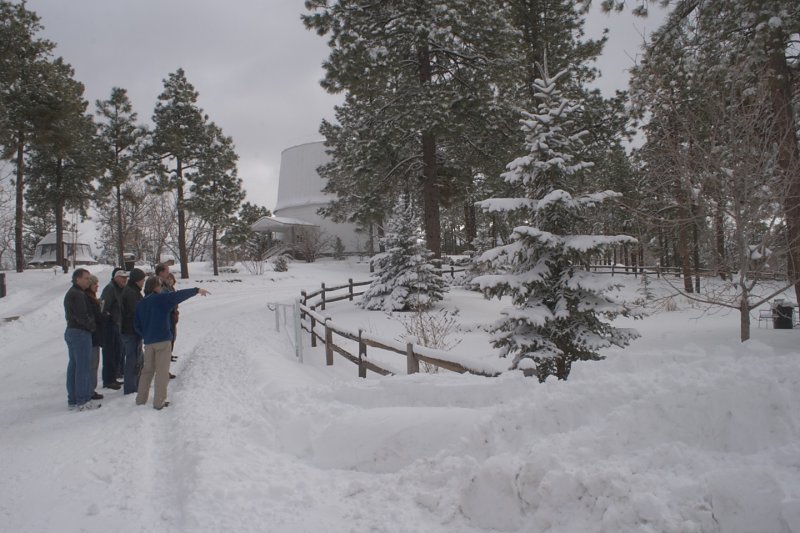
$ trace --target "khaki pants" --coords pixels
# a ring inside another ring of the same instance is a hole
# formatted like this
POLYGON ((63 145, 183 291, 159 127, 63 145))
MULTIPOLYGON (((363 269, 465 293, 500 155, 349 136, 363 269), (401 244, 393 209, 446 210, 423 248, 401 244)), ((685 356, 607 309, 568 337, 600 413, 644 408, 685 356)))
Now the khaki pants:
POLYGON ((155 374, 155 380, 153 406, 159 409, 164 406, 167 396, 167 387, 170 379, 169 374, 171 355, 171 341, 164 341, 145 346, 143 367, 140 375, 136 400, 136 405, 143 405, 147 403, 149 395, 150 386, 155 374))

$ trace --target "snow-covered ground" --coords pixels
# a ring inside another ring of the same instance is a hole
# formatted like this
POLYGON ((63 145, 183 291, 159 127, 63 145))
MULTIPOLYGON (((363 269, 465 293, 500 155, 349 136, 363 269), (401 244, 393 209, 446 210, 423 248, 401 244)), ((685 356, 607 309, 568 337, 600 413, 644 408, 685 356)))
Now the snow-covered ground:
MULTIPOLYGON (((284 331, 276 332, 268 302, 290 302, 303 289, 368 278, 366 265, 346 262, 292 263, 288 272, 253 276, 243 271, 213 279, 205 265, 191 265, 192 279, 179 281, 179 287, 202 286, 213 292, 208 298, 194 298, 182 305, 169 409, 135 407, 133 397, 106 390, 101 410, 67 412, 64 386, 66 361, 62 299, 70 279, 51 270, 7 274, 9 296, 0 300, 0 318, 20 316, 0 326, 0 532, 480 532, 800 532, 800 330, 753 329, 753 340, 740 344, 736 314, 704 313, 683 303, 677 312, 660 312, 634 325, 643 335, 626 350, 609 350, 605 361, 577 364, 568 382, 538 383, 511 372, 494 379, 450 374, 358 378, 355 366, 337 356, 334 367, 325 367, 323 349, 306 347, 301 365, 284 331)), ((458 289, 447 297, 446 306, 459 308, 462 341, 452 351, 489 360, 493 351, 476 326, 494 319, 501 304, 458 289)), ((327 312, 352 327, 396 339, 403 330, 398 320, 338 301, 327 312)), ((111 267, 91 267, 105 285, 111 267)))

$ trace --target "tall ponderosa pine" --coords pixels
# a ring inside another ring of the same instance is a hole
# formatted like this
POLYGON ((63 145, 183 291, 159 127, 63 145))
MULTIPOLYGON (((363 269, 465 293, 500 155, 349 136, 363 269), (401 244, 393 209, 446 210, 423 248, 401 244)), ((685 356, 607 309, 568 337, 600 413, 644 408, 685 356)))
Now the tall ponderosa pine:
POLYGON ((94 194, 92 181, 102 173, 103 164, 96 135, 96 127, 90 115, 85 114, 88 103, 83 97, 84 86, 73 78, 74 70, 59 58, 52 63, 47 78, 41 80, 48 93, 46 128, 37 129, 34 133, 30 169, 26 199, 31 207, 53 210, 55 220, 56 244, 56 262, 67 271, 63 242, 65 208, 77 210, 83 218, 94 194))
POLYGON ((325 64, 326 74, 322 84, 330 92, 347 94, 346 103, 337 110, 340 130, 323 127, 335 161, 323 175, 330 180, 343 180, 343 185, 329 184, 328 191, 355 194, 380 190, 381 184, 408 183, 422 201, 426 245, 438 256, 441 250, 440 204, 455 184, 442 169, 442 147, 448 143, 469 142, 468 116, 474 116, 481 103, 492 98, 493 90, 485 68, 490 57, 502 53, 505 48, 491 45, 506 34, 502 6, 492 2, 448 3, 408 0, 392 2, 308 0, 305 5, 312 14, 303 17, 306 27, 328 36, 331 53, 325 64), (366 185, 352 186, 354 179, 371 181, 366 185))
POLYGON ((637 333, 614 327, 600 319, 630 314, 626 306, 612 297, 613 282, 581 269, 591 256, 606 247, 635 240, 627 236, 579 235, 584 211, 618 194, 610 191, 591 194, 579 194, 580 175, 593 165, 580 159, 585 131, 576 128, 575 117, 582 109, 579 103, 563 98, 555 83, 568 74, 563 71, 551 78, 543 67, 542 80, 535 80, 536 96, 542 101, 535 113, 527 113, 523 123, 528 154, 511 162, 504 177, 507 182, 522 187, 525 197, 489 199, 479 203, 487 211, 504 213, 522 210, 529 222, 514 228, 511 243, 494 248, 482 254, 481 259, 505 270, 503 274, 483 275, 473 280, 486 294, 496 296, 510 295, 514 307, 505 309, 493 328, 493 345, 501 349, 501 355, 513 357, 511 368, 527 370, 544 380, 551 375, 567 380, 573 361, 601 359, 599 349, 612 345, 625 346, 637 333))
POLYGON ((15 180, 16 195, 15 208, 15 260, 17 272, 23 272, 25 265, 24 221, 25 215, 24 203, 25 181, 25 151, 30 146, 32 132, 43 124, 40 114, 47 109, 42 103, 45 90, 41 83, 41 79, 49 68, 51 52, 55 45, 48 40, 37 38, 36 34, 43 29, 38 16, 27 9, 24 2, 18 3, 0 0, 0 145, 3 159, 14 160, 16 169, 15 180))
POLYGON ((201 110, 196 104, 198 93, 187 79, 183 69, 179 69, 164 80, 164 91, 160 94, 152 117, 155 126, 147 152, 156 163, 156 176, 151 183, 157 192, 177 191, 178 243, 181 278, 185 279, 189 277, 188 264, 186 203, 191 171, 197 167, 204 148, 208 144, 206 119, 201 110))
POLYGON ((102 206, 112 200, 116 216, 114 232, 116 234, 117 264, 124 265, 126 228, 123 224, 123 199, 123 187, 136 173, 141 161, 143 142, 147 131, 137 123, 137 115, 134 111, 125 89, 114 87, 108 100, 96 101, 96 114, 102 121, 99 125, 99 136, 106 158, 106 171, 99 181, 98 204, 102 206))
MULTIPOLYGON (((516 125, 517 110, 534 107, 531 81, 534 77, 533 58, 547 55, 552 65, 577 71, 571 92, 583 92, 582 85, 597 74, 587 63, 600 53, 604 40, 588 40, 583 37, 583 19, 570 0, 459 2, 410 1, 375 3, 361 1, 333 2, 319 0, 305 4, 315 13, 305 18, 306 26, 330 37, 331 53, 323 86, 331 92, 345 92, 345 103, 336 108, 336 123, 324 122, 321 128, 333 160, 320 171, 327 181, 326 190, 338 196, 325 215, 366 225, 381 221, 392 207, 383 200, 409 188, 424 206, 426 239, 429 247, 436 252, 444 245, 452 251, 469 246, 476 236, 478 222, 473 202, 486 196, 509 194, 508 186, 496 179, 523 141, 516 125)), ((615 110, 597 96, 596 116, 591 118, 598 137, 616 133, 620 126, 609 124, 605 115, 615 110)))
POLYGON ((378 271, 375 278, 362 297, 361 306, 367 309, 390 311, 398 311, 426 309, 441 299, 446 288, 443 280, 430 261, 433 254, 419 242, 419 224, 412 205, 406 199, 397 203, 395 214, 388 221, 385 236, 380 240, 386 251, 372 257, 378 271))
POLYGON ((211 226, 213 272, 215 276, 219 275, 218 262, 218 234, 233 224, 236 212, 245 196, 241 179, 237 177, 236 163, 239 158, 235 152, 232 139, 224 135, 219 127, 212 123, 208 127, 207 137, 209 141, 202 151, 194 178, 194 184, 191 189, 193 196, 187 203, 188 208, 211 226))

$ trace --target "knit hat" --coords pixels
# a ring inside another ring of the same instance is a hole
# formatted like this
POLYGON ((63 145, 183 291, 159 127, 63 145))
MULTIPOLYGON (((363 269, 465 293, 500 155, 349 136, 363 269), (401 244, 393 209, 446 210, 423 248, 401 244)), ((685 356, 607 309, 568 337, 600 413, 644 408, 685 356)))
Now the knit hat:
POLYGON ((131 282, 137 282, 145 279, 146 275, 145 276, 145 272, 140 269, 137 268, 133 268, 130 273, 129 278, 131 282))
POLYGON ((124 277, 128 278, 129 274, 125 269, 119 267, 115 267, 112 272, 111 280, 112 278, 112 280, 116 277, 124 277))

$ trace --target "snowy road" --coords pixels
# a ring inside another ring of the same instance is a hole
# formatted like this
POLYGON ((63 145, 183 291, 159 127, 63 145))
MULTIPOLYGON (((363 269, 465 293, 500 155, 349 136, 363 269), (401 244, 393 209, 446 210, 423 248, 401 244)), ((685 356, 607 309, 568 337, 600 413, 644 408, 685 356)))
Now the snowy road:
MULTIPOLYGON (((66 411, 63 382, 65 360, 62 307, 64 281, 38 272, 40 284, 29 291, 30 300, 17 302, 22 319, 0 326, 3 354, 0 369, 0 428, 0 469, 4 477, 0 494, 0 530, 9 532, 80 531, 433 531, 429 520, 413 517, 420 509, 395 475, 370 473, 370 462, 379 471, 389 471, 414 460, 420 445, 398 442, 394 452, 374 450, 376 443, 390 438, 400 420, 401 428, 435 426, 439 416, 449 420, 446 428, 472 424, 473 413, 466 412, 454 422, 452 409, 413 418, 398 400, 406 393, 399 390, 392 406, 381 408, 357 421, 365 407, 386 404, 385 388, 374 381, 356 381, 354 369, 327 369, 311 356, 304 366, 297 363, 284 333, 276 333, 266 301, 289 301, 310 285, 307 279, 259 280, 262 285, 202 282, 213 294, 206 298, 196 297, 183 304, 173 368, 179 377, 170 383, 170 407, 162 412, 134 405, 133 397, 108 389, 100 411, 74 414, 66 411), (332 416, 352 421, 348 428, 367 432, 368 450, 358 450, 359 440, 328 427, 332 416), (368 472, 344 470, 340 467, 355 467, 368 472)), ((342 283, 352 272, 329 273, 328 283, 342 283)), ((15 301, 10 303, 5 313, 13 312, 15 301)), ((453 435, 439 435, 446 442, 453 435)))

